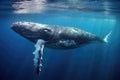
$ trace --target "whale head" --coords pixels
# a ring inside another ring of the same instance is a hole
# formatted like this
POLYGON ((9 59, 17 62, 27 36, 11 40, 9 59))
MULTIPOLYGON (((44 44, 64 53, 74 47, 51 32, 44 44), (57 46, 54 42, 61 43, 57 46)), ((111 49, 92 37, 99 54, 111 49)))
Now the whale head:
POLYGON ((35 23, 31 22, 16 22, 14 23, 13 23, 11 27, 12 29, 13 30, 17 33, 21 35, 29 40, 33 42, 35 42, 39 39, 44 39, 42 40, 49 41, 51 38, 52 40, 53 34, 54 30, 53 32, 52 27, 51 29, 48 25, 35 23))

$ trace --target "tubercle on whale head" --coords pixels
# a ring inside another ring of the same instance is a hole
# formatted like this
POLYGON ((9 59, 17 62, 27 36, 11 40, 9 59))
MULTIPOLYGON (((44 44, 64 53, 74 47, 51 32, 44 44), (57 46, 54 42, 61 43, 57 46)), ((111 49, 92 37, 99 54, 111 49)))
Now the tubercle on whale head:
POLYGON ((21 35, 29 40, 33 42, 35 42, 39 39, 42 39, 47 41, 47 40, 51 38, 53 34, 53 30, 49 27, 49 25, 44 24, 40 24, 32 22, 16 22, 12 24, 11 29, 15 31, 17 33, 21 35))

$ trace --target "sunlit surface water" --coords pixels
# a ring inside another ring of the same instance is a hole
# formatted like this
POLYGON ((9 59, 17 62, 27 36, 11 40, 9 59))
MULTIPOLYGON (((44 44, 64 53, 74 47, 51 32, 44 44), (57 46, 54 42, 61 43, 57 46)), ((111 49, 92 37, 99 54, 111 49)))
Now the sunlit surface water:
POLYGON ((0 4, 0 80, 120 80, 120 21, 120 2, 118 1, 92 1, 88 0, 84 1, 80 0, 65 0, 57 1, 53 0, 49 1, 43 0, 35 0, 29 1, 31 0, 27 1, 1 1, 0 4), (98 43, 94 43, 86 45, 76 49, 68 50, 63 50, 51 49, 45 48, 44 50, 42 71, 41 71, 40 75, 37 75, 34 68, 33 61, 33 56, 32 52, 35 50, 34 45, 34 44, 29 41, 21 36, 12 31, 10 27, 11 27, 12 23, 17 22, 17 21, 21 21, 36 22, 40 23, 53 25, 68 26, 80 28, 95 34, 100 37, 102 38, 108 33, 111 31, 113 32, 109 38, 109 42, 105 44, 98 43))

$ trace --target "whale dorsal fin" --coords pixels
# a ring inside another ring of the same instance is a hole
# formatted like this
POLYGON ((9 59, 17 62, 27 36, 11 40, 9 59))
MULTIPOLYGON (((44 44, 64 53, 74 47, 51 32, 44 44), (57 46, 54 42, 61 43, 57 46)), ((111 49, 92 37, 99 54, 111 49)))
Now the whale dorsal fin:
POLYGON ((42 62, 41 64, 43 52, 45 41, 41 39, 37 40, 37 41, 35 45, 35 49, 36 48, 34 52, 33 51, 34 57, 34 63, 36 70, 37 74, 39 74, 41 70, 42 62))

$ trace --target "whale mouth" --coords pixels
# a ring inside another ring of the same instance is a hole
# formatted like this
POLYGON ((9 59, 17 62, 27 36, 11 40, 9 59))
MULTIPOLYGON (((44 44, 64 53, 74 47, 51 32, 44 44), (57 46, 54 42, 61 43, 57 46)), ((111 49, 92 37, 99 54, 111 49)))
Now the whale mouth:
MULTIPOLYGON (((25 27, 25 23, 23 22, 16 22, 12 24, 11 29, 12 29, 17 32, 17 31, 22 30, 24 30, 23 26, 24 27, 25 27)), ((26 26, 27 26, 27 25, 26 24, 26 26)))
POLYGON ((11 29, 20 34, 25 33, 27 29, 26 30, 26 26, 29 25, 23 22, 16 22, 12 24, 11 29))
POLYGON ((35 31, 34 28, 35 25, 36 27, 36 24, 29 22, 16 22, 12 24, 11 29, 20 35, 24 37, 33 42, 34 40, 35 42, 37 38, 38 40, 39 36, 39 32, 37 32, 38 30, 35 31))
POLYGON ((25 38, 26 38, 31 41, 34 42, 35 42, 39 39, 42 39, 46 41, 52 39, 54 31, 48 26, 50 25, 36 23, 32 22, 16 22, 12 24, 11 29, 15 31, 17 33, 25 38))

